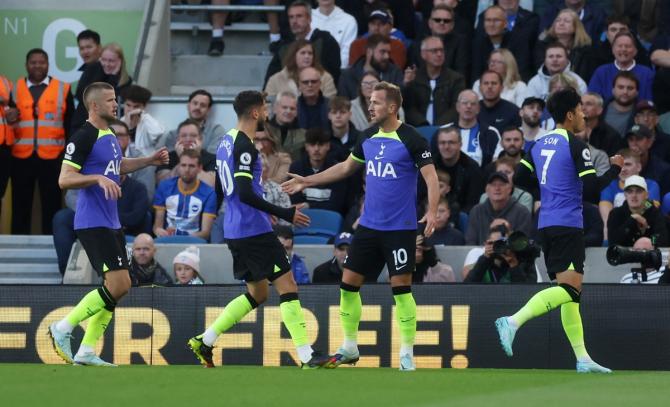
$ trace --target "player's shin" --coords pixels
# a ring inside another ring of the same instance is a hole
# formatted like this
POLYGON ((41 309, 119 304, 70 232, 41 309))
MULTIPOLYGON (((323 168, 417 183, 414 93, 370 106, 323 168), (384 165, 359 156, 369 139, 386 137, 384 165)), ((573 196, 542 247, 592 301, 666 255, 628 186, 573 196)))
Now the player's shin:
POLYGON ((579 307, 579 302, 569 302, 561 305, 561 319, 564 331, 570 342, 576 357, 577 361, 590 361, 591 359, 585 347, 582 322, 579 307))
POLYGON ((86 331, 77 354, 94 353, 95 351, 95 346, 99 339, 104 333, 108 326, 113 316, 113 307, 110 309, 106 307, 102 309, 92 317, 90 319, 87 326, 86 331))
POLYGON ((282 320, 290 334, 297 351, 299 357, 303 363, 309 362, 312 357, 313 350, 307 337, 307 333, 306 324, 303 311, 297 293, 286 293, 280 295, 280 308, 282 320))
POLYGON ((59 321, 57 325, 58 330, 69 333, 76 326, 81 322, 96 314, 105 307, 114 307, 116 302, 106 287, 103 286, 88 293, 63 320, 59 321))
POLYGON ((561 285, 548 288, 537 293, 516 313, 509 318, 515 329, 520 327, 529 320, 542 315, 566 303, 573 301, 574 289, 567 285, 561 284, 561 285))
POLYGON ((246 293, 237 297, 227 304, 223 312, 219 315, 215 321, 205 332, 202 337, 202 340, 204 344, 211 347, 214 343, 220 334, 228 330, 246 316, 249 312, 258 307, 258 303, 255 300, 249 293, 246 293))
POLYGON ((360 287, 356 287, 345 283, 341 283, 340 296, 340 320, 344 335, 344 339, 343 348, 352 353, 358 353, 357 342, 357 336, 362 310, 362 303, 360 295, 360 287))
POLYGON ((411 286, 400 286, 392 288, 396 306, 396 317, 400 332, 401 341, 400 356, 406 355, 413 356, 413 349, 416 333, 416 304, 411 291, 411 286))

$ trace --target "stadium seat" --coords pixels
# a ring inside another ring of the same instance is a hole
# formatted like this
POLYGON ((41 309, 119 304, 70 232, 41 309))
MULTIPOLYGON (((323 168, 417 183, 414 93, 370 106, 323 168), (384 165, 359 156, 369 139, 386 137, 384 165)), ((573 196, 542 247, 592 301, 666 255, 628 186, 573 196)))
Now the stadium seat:
POLYGON ((193 236, 181 235, 158 237, 154 240, 155 243, 178 244, 207 244, 207 240, 197 237, 193 236))
POLYGON ((423 126, 415 128, 428 142, 430 146, 430 144, 433 136, 439 128, 439 126, 423 126))
POLYGON ((459 214, 458 225, 457 229, 458 229, 464 234, 466 233, 468 225, 469 217, 469 215, 465 212, 460 212, 459 214))
POLYGON ((327 236, 321 235, 296 235, 294 238, 294 244, 328 244, 331 238, 327 236))
POLYGON ((663 214, 667 216, 670 212, 670 192, 664 195, 662 201, 661 210, 663 214))
POLYGON ((342 216, 338 213, 333 211, 318 209, 306 209, 301 211, 311 219, 309 227, 299 228, 295 228, 294 232, 296 236, 303 235, 318 235, 327 237, 327 240, 338 234, 342 226, 343 221, 342 216))

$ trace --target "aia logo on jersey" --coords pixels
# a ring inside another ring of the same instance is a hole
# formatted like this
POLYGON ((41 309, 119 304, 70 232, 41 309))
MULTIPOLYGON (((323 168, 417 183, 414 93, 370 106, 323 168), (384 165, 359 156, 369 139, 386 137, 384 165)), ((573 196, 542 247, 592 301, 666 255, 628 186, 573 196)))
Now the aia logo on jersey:
POLYGON ((106 176, 111 173, 117 176, 120 176, 120 167, 121 161, 119 160, 110 160, 108 163, 104 172, 105 177, 106 176))
POLYGON ((384 163, 380 161, 375 161, 369 160, 367 162, 366 175, 370 175, 375 177, 386 178, 398 178, 394 168, 392 164, 388 162, 384 163))

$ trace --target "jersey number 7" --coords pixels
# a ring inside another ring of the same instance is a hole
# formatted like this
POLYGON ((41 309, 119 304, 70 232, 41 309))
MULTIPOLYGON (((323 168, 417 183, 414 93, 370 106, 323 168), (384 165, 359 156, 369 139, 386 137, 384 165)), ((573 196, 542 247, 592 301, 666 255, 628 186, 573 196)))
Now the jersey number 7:
POLYGON ((543 165, 542 170, 540 184, 546 184, 546 176, 549 165, 553 157, 553 155, 557 152, 554 150, 541 149, 541 156, 546 157, 548 157, 547 158, 543 165))

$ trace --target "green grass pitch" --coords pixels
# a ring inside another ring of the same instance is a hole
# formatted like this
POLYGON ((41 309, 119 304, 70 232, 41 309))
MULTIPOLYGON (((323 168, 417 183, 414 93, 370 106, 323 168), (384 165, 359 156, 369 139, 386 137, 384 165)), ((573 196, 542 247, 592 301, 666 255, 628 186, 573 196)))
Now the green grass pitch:
POLYGON ((115 406, 119 407, 142 406, 261 406, 265 407, 300 406, 385 406, 423 407, 428 406, 544 406, 667 406, 670 372, 649 372, 617 371, 610 375, 581 375, 569 370, 437 369, 421 369, 415 372, 402 372, 386 368, 343 368, 332 370, 303 370, 287 367, 273 368, 267 367, 229 366, 206 369, 196 366, 123 366, 116 368, 100 368, 30 364, 0 364, 0 404, 4 406, 115 406))

